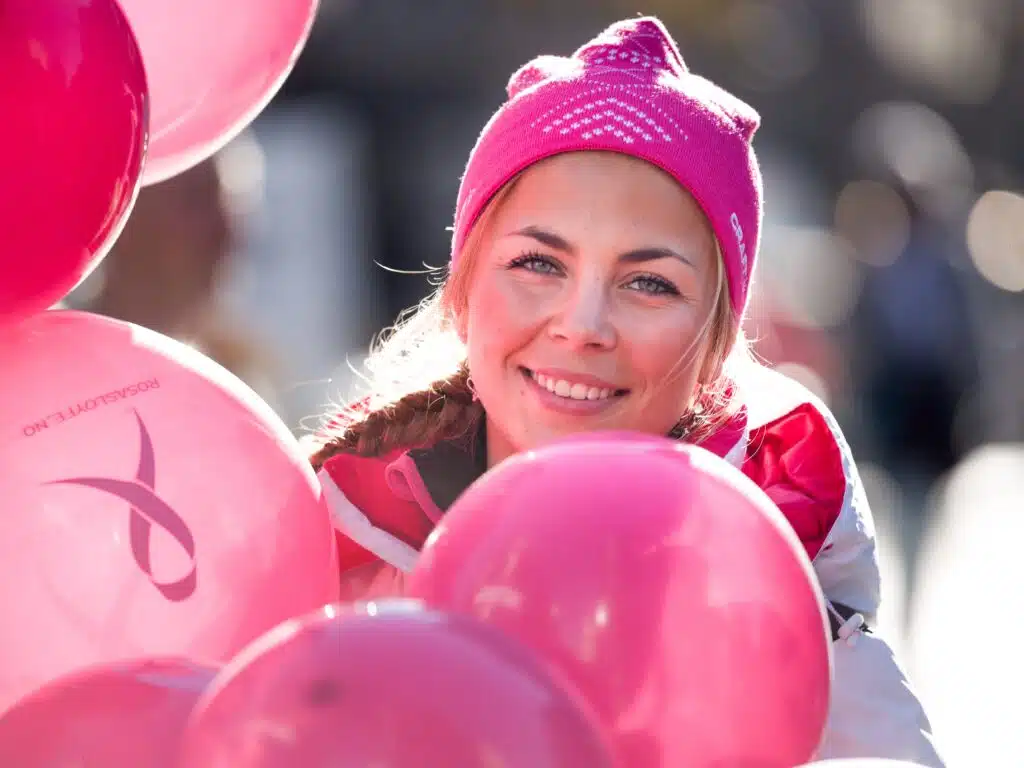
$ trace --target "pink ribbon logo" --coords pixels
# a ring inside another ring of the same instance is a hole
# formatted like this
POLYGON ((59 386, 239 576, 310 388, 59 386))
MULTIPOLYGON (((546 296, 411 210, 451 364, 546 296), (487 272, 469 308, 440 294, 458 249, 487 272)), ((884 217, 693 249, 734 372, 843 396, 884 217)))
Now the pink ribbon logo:
POLYGON ((133 480, 96 477, 83 477, 55 481, 50 484, 76 485, 95 489, 121 499, 129 505, 129 534, 131 551, 136 564, 160 593, 169 601, 180 602, 193 595, 197 587, 197 568, 194 537, 187 524, 175 510, 158 496, 155 489, 156 475, 156 461, 152 441, 143 420, 135 411, 140 433, 140 453, 138 467, 133 480), (159 581, 153 573, 150 558, 150 544, 154 524, 162 529, 177 543, 190 559, 192 566, 186 575, 176 581, 159 581))

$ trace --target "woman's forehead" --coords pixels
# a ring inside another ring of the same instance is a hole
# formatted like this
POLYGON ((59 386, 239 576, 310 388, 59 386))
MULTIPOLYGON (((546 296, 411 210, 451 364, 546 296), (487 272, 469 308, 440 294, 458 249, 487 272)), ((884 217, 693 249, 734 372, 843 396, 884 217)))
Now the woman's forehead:
POLYGON ((492 234, 497 237, 531 226, 562 226, 581 229, 614 229, 626 235, 632 230, 643 236, 646 230, 652 230, 660 236, 704 240, 708 246, 713 244, 712 230, 709 222, 691 195, 666 172, 650 163, 630 156, 609 152, 581 151, 557 155, 533 165, 520 175, 495 212, 496 226, 492 234))
POLYGON ((535 163, 520 174, 517 187, 531 189, 560 185, 579 184, 599 180, 606 184, 659 185, 663 188, 679 186, 669 174, 654 164, 630 155, 609 151, 589 151, 585 150, 558 154, 535 163))

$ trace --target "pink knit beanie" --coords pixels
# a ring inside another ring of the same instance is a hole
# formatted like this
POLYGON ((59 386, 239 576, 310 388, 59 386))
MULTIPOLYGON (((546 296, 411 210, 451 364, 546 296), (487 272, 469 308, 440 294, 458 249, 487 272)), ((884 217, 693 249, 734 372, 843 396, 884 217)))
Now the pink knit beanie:
POLYGON ((541 56, 514 73, 507 88, 509 99, 485 126, 471 154, 460 187, 453 230, 452 257, 457 258, 474 223, 491 197, 514 176, 539 160, 564 152, 586 150, 614 151, 643 159, 666 171, 691 193, 712 224, 723 256, 731 304, 737 315, 744 314, 758 245, 762 211, 762 180, 751 141, 761 119, 750 106, 703 78, 688 72, 676 44, 656 18, 638 18, 616 23, 569 58, 541 56))

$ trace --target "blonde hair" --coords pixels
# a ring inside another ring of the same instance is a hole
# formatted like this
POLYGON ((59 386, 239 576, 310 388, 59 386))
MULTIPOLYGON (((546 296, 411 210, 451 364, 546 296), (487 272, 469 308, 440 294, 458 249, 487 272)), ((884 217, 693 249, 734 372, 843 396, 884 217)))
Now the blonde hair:
MULTIPOLYGON (((445 440, 472 440, 483 416, 483 408, 475 398, 466 361, 466 349, 458 335, 457 320, 468 304, 470 281, 483 238, 495 214, 515 186, 517 179, 513 179, 492 198, 469 234, 454 268, 430 297, 400 315, 395 325, 378 336, 364 365, 369 393, 360 399, 338 407, 322 427, 319 445, 310 460, 317 471, 330 456, 344 452, 367 456, 380 456, 399 448, 423 447, 445 440)), ((719 250, 716 297, 708 320, 687 355, 698 352, 709 334, 710 339, 700 373, 698 392, 669 436, 698 442, 731 418, 734 409, 729 390, 733 367, 750 359, 749 346, 730 304, 719 250)), ((685 356, 675 368, 683 368, 685 356)))

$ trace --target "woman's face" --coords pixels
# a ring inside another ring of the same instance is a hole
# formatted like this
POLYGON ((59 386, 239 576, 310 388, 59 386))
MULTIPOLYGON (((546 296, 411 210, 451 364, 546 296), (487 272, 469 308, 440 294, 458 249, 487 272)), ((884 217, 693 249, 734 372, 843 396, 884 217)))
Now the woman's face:
POLYGON ((614 429, 668 434, 691 401, 705 356, 717 285, 717 254, 711 227, 692 197, 670 177, 653 166, 630 157, 608 153, 582 152, 557 155, 528 169, 483 226, 473 264, 467 305, 459 319, 474 386, 487 414, 490 462, 577 431, 614 429))

